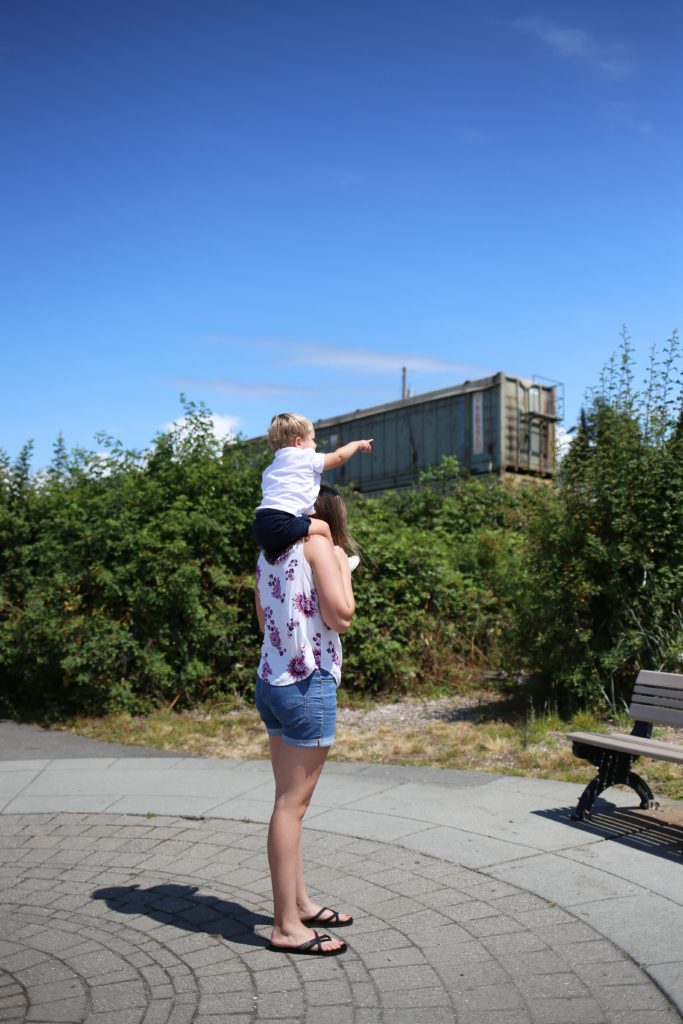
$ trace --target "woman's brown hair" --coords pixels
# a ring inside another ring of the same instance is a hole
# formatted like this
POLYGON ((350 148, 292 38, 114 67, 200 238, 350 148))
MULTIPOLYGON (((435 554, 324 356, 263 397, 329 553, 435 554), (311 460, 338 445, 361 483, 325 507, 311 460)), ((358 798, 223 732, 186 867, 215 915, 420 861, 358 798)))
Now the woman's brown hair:
POLYGON ((333 543, 346 551, 350 551, 356 554, 360 554, 359 546, 352 536, 348 528, 346 506, 339 492, 333 487, 325 483, 321 483, 318 497, 315 503, 315 516, 327 522, 330 528, 333 543))

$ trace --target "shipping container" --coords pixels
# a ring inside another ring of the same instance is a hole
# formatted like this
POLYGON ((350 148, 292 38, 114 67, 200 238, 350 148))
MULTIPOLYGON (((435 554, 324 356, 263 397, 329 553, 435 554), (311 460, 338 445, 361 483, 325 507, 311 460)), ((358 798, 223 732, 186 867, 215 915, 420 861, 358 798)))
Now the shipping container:
POLYGON ((319 451, 331 451, 353 439, 374 438, 371 454, 358 454, 338 470, 325 474, 327 482, 353 486, 364 493, 409 487, 418 481, 420 473, 439 464, 443 456, 455 456, 461 469, 475 475, 516 473, 551 478, 556 472, 555 424, 559 420, 557 387, 511 376, 501 372, 489 377, 316 421, 315 428, 319 451))

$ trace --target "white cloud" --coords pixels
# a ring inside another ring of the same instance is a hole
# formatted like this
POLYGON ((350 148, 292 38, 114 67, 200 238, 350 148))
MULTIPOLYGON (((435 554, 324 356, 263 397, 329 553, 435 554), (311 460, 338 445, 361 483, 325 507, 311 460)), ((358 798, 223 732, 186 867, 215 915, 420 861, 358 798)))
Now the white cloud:
POLYGON ((359 349, 310 344, 310 345, 294 345, 287 360, 287 364, 300 365, 322 366, 334 369, 356 369, 369 373, 391 373, 398 372, 404 367, 413 372, 447 373, 463 377, 470 377, 478 372, 471 365, 412 352, 393 353, 375 352, 365 349, 359 349))
MULTIPOLYGON (((420 352, 379 352, 366 348, 335 346, 324 343, 299 342, 282 339, 243 339, 239 341, 214 335, 210 342, 233 348, 237 345, 256 354, 259 349, 269 354, 262 357, 263 365, 289 367, 322 367, 334 371, 358 371, 366 376, 399 373, 404 366, 411 373, 447 374, 458 380, 475 379, 493 372, 468 363, 431 356, 420 352)), ((243 395, 252 398, 266 398, 279 395, 311 394, 319 391, 318 386, 289 385, 262 383, 243 383, 230 378, 181 378, 170 382, 183 389, 208 389, 224 393, 243 395)))
POLYGON ((112 462, 117 460, 109 451, 99 451, 94 453, 94 462, 98 469, 99 475, 105 477, 109 476, 111 473, 112 462))
POLYGON ((223 377, 213 378, 191 378, 187 377, 173 380, 169 383, 184 389, 202 389, 215 391, 226 394, 245 395, 254 398, 267 397, 279 394, 300 393, 311 390, 297 386, 276 385, 266 383, 250 384, 223 377))
POLYGON ((211 413, 211 421, 215 436, 219 439, 234 437, 240 422, 239 418, 229 415, 223 415, 211 413))
POLYGON ((619 78, 627 76, 633 69, 633 64, 627 55, 623 46, 616 44, 600 44, 584 29, 554 25, 541 17, 517 18, 511 22, 512 28, 532 35, 556 53, 565 58, 583 60, 610 77, 619 78))
POLYGON ((567 454, 575 437, 575 433, 570 433, 564 428, 558 424, 556 427, 556 448, 558 461, 561 461, 563 457, 567 454))
POLYGON ((655 131, 654 123, 640 116, 632 104, 619 102, 605 102, 602 106, 602 111, 605 117, 623 127, 644 135, 653 135, 655 131))
MULTIPOLYGON (((230 415, 224 415, 213 413, 210 416, 213 432, 217 440, 221 441, 233 439, 240 422, 238 418, 230 415)), ((187 425, 188 421, 188 417, 181 417, 176 420, 165 424, 163 429, 167 431, 179 428, 181 429, 187 425)))

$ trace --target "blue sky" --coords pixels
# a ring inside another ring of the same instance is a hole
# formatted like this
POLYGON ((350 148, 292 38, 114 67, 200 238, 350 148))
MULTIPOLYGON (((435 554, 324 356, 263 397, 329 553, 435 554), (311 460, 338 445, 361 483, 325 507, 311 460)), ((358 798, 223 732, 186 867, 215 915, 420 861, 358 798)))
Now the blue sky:
POLYGON ((0 7, 1 245, 2 408, 0 446, 14 456, 29 437, 36 441, 36 465, 46 465, 59 430, 69 446, 97 447, 93 435, 100 429, 139 449, 181 413, 181 391, 248 436, 263 432, 273 412, 291 409, 316 418, 399 398, 403 364, 416 393, 499 371, 564 381, 567 428, 575 422, 586 389, 594 385, 626 322, 642 361, 681 324, 681 43, 683 7, 677 0, 595 0, 583 3, 462 0, 4 0, 0 7))

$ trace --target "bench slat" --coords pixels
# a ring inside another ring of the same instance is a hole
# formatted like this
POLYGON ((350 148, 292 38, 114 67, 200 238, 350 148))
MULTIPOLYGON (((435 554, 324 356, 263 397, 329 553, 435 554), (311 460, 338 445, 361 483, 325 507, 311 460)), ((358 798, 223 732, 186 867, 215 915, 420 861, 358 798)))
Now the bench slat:
POLYGON ((599 745, 602 740, 618 741, 626 746, 633 747, 637 746, 643 748, 650 747, 654 750, 669 749, 676 753, 678 752, 683 754, 683 745, 658 739, 635 736, 631 734, 622 734, 612 733, 606 734, 590 733, 588 732, 567 734, 571 740, 581 736, 581 741, 587 741, 590 737, 593 744, 599 745))
POLYGON ((665 690, 641 690, 635 689, 631 700, 637 703, 659 703, 669 708, 679 709, 683 712, 683 693, 679 696, 674 697, 665 690))
POLYGON ((631 736, 605 736, 609 743, 597 743, 595 733, 587 733, 586 738, 578 741, 596 747, 622 751, 626 754, 646 758, 658 758, 665 754, 675 761, 681 761, 683 757, 683 749, 673 743, 662 743, 658 746, 651 746, 645 741, 631 743, 631 736), (588 736, 592 735, 594 739, 589 743, 588 736))
POLYGON ((648 670, 642 670, 639 674, 636 681, 636 685, 664 687, 674 690, 683 690, 683 675, 679 674, 659 672, 648 670))
POLYGON ((639 694, 633 697, 629 710, 631 717, 638 717, 633 713, 632 709, 642 706, 655 708, 660 707, 668 708, 673 711, 683 714, 683 702, 673 702, 667 697, 661 697, 649 694, 645 695, 639 694))
POLYGON ((654 706, 633 702, 630 707, 629 713, 632 718, 637 721, 643 721, 657 724, 658 723, 671 725, 677 727, 683 727, 683 711, 659 706, 654 706))
POLYGON ((658 693, 665 694, 673 700, 683 700, 683 690, 676 689, 672 686, 667 686, 663 683, 647 683, 647 686, 643 683, 636 683, 633 689, 633 693, 658 693))
POLYGON ((637 756, 643 756, 683 764, 683 747, 659 741, 645 740, 639 737, 619 736, 614 736, 591 733, 573 733, 568 735, 569 740, 587 745, 616 751, 637 756))
MULTIPOLYGON (((635 693, 631 702, 631 708, 637 708, 643 705, 647 708, 669 708, 673 711, 679 711, 683 716, 683 700, 678 700, 674 701, 669 697, 659 697, 652 693, 635 693)), ((631 715, 632 719, 637 716, 631 715)))

